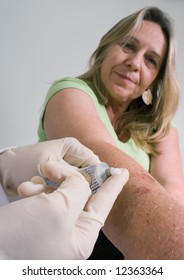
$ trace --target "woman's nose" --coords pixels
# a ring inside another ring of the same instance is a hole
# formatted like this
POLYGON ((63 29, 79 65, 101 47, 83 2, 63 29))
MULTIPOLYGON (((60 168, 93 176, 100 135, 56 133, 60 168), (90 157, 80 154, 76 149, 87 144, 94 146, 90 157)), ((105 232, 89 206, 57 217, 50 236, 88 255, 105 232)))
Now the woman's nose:
POLYGON ((142 59, 141 55, 137 54, 132 54, 127 58, 126 63, 126 65, 130 68, 131 68, 132 71, 139 71, 141 64, 142 59))

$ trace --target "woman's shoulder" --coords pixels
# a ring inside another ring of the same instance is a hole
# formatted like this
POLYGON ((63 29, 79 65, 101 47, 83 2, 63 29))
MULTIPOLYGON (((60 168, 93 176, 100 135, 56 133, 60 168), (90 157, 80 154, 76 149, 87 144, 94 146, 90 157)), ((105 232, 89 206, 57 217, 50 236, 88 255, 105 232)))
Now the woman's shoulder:
POLYGON ((71 88, 79 89, 87 94, 95 101, 97 101, 97 98, 95 93, 90 84, 90 83, 84 81, 78 78, 74 77, 64 77, 60 79, 54 82, 53 82, 48 91, 46 99, 48 100, 56 93, 64 89, 71 88))
POLYGON ((69 88, 71 87, 76 88, 88 90, 92 90, 88 83, 78 78, 74 77, 64 77, 54 82, 53 83, 50 88, 49 91, 58 91, 62 89, 69 88))

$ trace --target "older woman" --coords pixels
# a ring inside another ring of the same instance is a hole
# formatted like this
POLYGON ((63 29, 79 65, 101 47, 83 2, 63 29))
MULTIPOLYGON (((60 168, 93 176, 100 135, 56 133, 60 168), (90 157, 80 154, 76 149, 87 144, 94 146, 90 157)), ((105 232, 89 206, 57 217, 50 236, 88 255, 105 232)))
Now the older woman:
MULTIPOLYGON (((54 83, 49 90, 41 117, 38 132, 40 141, 66 137, 75 137, 83 144, 92 150, 104 161, 113 166, 129 168, 130 174, 130 180, 120 195, 104 227, 104 232, 120 251, 128 258, 182 258, 183 256, 176 253, 178 241, 175 229, 179 219, 174 215, 171 226, 169 217, 177 207, 183 207, 184 197, 184 186, 178 140, 178 133, 172 122, 173 116, 177 108, 179 91, 175 73, 175 45, 173 30, 171 21, 165 13, 154 7, 147 7, 123 19, 104 35, 98 47, 91 57, 89 70, 77 78, 66 77, 54 83), (157 222, 162 221, 163 227, 157 222), (164 228, 168 225, 169 229, 164 228), (172 205, 170 209, 168 205, 172 205)), ((94 255, 94 258, 106 258, 109 251, 109 258, 124 258, 114 247, 110 248, 103 256, 94 255)))

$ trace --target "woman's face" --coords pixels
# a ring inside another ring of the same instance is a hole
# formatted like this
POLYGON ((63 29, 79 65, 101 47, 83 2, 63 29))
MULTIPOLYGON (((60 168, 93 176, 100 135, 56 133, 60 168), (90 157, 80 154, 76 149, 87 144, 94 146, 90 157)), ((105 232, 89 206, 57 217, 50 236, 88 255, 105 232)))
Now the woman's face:
POLYGON ((143 21, 139 30, 133 34, 124 38, 121 44, 115 44, 110 47, 101 67, 101 79, 112 101, 119 104, 126 102, 129 103, 134 99, 138 98, 150 86, 157 76, 159 72, 167 50, 167 45, 165 37, 159 25, 155 23, 147 21, 143 21))

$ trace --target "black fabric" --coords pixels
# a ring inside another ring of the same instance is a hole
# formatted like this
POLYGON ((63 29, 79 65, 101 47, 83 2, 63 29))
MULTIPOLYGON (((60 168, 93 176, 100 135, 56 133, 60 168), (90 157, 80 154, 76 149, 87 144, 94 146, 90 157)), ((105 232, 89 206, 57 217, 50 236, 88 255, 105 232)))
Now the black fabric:
POLYGON ((100 231, 99 236, 96 243, 94 247, 94 249, 91 255, 88 259, 91 260, 123 260, 124 258, 123 254, 114 246, 104 234, 102 231, 100 231))

